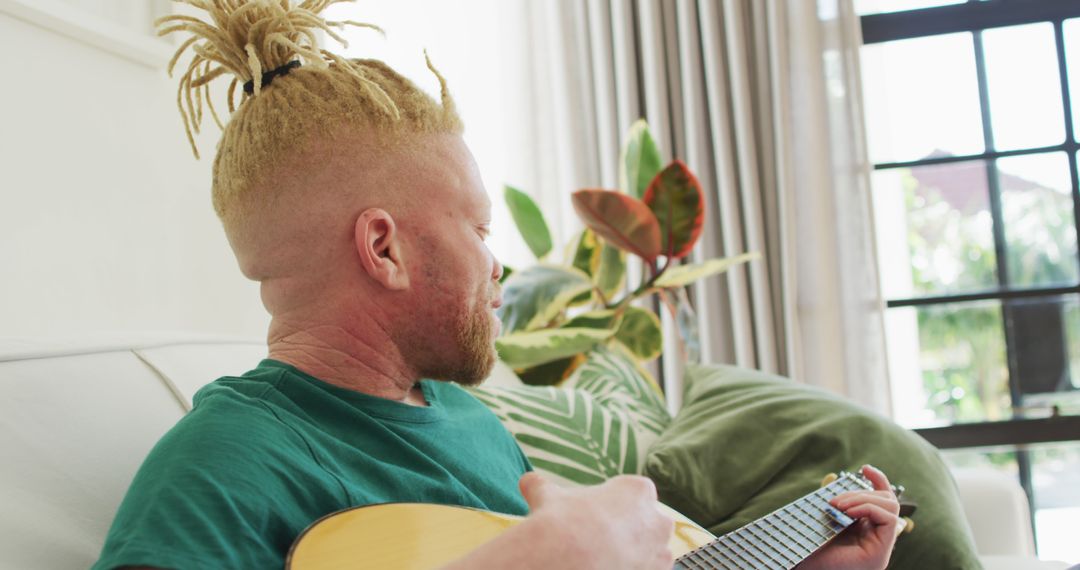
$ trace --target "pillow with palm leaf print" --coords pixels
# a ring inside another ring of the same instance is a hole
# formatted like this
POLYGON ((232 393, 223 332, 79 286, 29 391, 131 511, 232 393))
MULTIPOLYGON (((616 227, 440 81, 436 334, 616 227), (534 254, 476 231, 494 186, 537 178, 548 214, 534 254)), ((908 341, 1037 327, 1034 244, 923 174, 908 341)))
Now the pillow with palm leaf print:
POLYGON ((477 387, 470 391, 494 412, 513 435, 536 470, 545 473, 562 482, 574 485, 597 484, 618 474, 639 474, 644 466, 645 451, 671 420, 656 382, 632 358, 617 349, 599 348, 587 353, 586 360, 558 387, 523 386, 519 387, 477 387))

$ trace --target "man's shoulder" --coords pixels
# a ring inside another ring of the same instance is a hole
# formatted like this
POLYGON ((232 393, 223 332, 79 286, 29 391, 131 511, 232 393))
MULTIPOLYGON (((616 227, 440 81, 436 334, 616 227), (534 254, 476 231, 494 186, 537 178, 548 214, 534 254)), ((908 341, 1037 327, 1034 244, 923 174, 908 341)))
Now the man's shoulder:
POLYGON ((151 457, 174 456, 187 460, 195 458, 197 463, 210 463, 223 460, 233 463, 277 449, 302 445, 294 433, 278 416, 273 407, 273 385, 243 377, 222 377, 204 387, 195 395, 193 409, 162 437, 151 453, 151 457))

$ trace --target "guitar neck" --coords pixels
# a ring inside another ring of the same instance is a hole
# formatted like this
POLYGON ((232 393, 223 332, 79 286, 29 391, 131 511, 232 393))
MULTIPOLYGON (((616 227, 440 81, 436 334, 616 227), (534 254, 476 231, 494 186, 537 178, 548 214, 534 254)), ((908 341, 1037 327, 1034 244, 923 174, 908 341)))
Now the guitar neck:
POLYGON ((872 485, 860 475, 843 472, 837 480, 783 507, 678 558, 674 568, 678 570, 704 569, 741 570, 751 569, 788 570, 793 568, 855 521, 830 505, 829 501, 836 496, 847 491, 872 489, 872 485))

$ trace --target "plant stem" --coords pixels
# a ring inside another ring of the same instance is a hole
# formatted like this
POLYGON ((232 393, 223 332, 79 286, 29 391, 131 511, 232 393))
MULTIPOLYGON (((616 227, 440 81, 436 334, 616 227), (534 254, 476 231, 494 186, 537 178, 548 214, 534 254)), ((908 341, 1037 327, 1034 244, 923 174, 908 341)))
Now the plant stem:
POLYGON ((594 285, 593 290, 598 297, 601 303, 605 308, 609 308, 608 305, 608 301, 602 290, 598 286, 594 285))
POLYGON ((617 311, 623 311, 624 307, 634 300, 651 292, 655 283, 663 273, 667 271, 671 263, 671 258, 666 258, 664 265, 658 271, 655 260, 647 263, 651 274, 649 278, 645 279, 643 275, 643 282, 633 291, 617 302, 605 305, 606 309, 614 309, 617 311))

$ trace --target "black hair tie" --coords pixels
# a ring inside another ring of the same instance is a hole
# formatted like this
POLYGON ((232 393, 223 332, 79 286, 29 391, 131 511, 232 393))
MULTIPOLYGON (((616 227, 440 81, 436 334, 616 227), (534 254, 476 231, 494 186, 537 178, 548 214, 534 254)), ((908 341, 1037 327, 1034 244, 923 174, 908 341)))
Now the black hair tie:
MULTIPOLYGON (((260 88, 264 88, 271 84, 274 78, 280 76, 285 76, 293 69, 301 66, 300 60, 294 60, 270 71, 263 73, 261 79, 260 88)), ((254 80, 249 80, 243 84, 243 89, 246 94, 251 95, 254 93, 254 80)))

